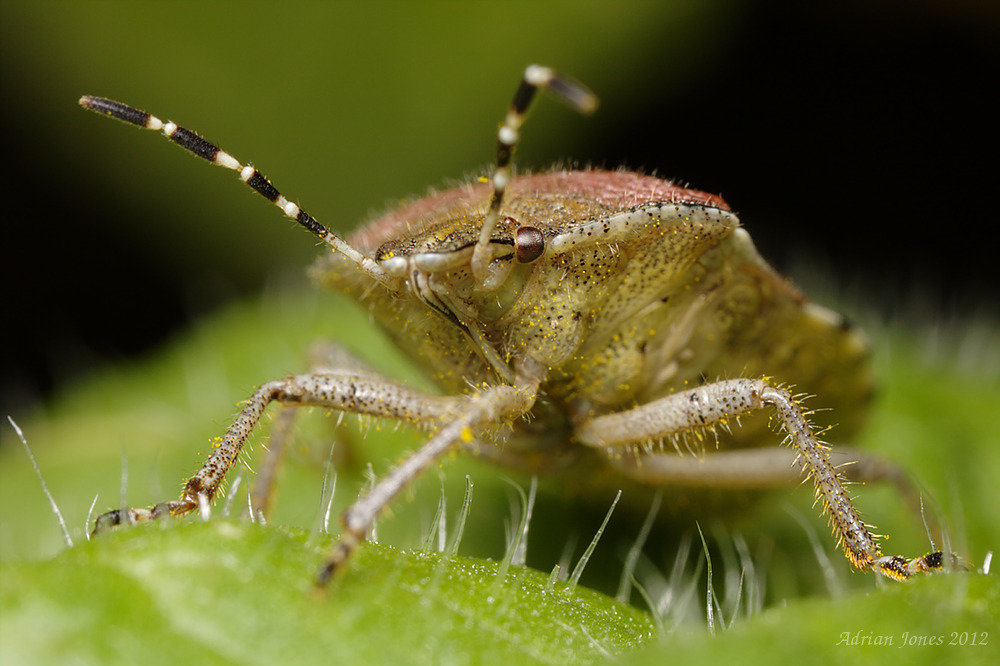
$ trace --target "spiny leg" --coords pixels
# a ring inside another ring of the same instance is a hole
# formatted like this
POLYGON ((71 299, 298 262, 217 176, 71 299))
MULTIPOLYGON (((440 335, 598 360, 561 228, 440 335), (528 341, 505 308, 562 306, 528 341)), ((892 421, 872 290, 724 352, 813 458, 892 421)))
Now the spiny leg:
MULTIPOLYGON (((278 472, 283 461, 289 440, 291 439, 298 410, 297 406, 286 405, 278 414, 271 428, 270 437, 264 459, 258 468, 250 503, 254 518, 261 516, 268 518, 272 507, 278 472)), ((308 353, 311 374, 339 371, 350 371, 374 375, 378 374, 373 368, 337 343, 327 341, 313 344, 308 353)))
MULTIPOLYGON (((615 456, 609 461, 628 476, 648 485, 663 486, 684 486, 705 488, 757 490, 792 485, 802 480, 802 467, 796 463, 798 453, 782 448, 752 448, 748 449, 707 451, 701 456, 689 456, 661 453, 644 453, 640 456, 615 456)), ((922 492, 900 466, 870 453, 848 448, 829 452, 830 462, 843 476, 845 480, 854 483, 892 483, 914 516, 922 515, 922 492)))
POLYGON ((194 132, 169 121, 164 122, 157 117, 139 109, 111 99, 83 95, 79 100, 79 104, 87 109, 149 130, 160 131, 169 139, 189 152, 214 164, 239 172, 241 180, 266 199, 278 206, 286 216, 294 220, 334 249, 342 253, 355 263, 358 268, 390 290, 395 291, 391 279, 373 259, 365 256, 282 195, 265 176, 252 166, 242 164, 231 155, 194 132))
POLYGON ((362 542, 378 515, 396 495, 436 460, 455 447, 472 442, 483 428, 506 423, 526 413, 533 405, 537 394, 538 382, 534 381, 514 386, 496 386, 470 397, 424 445, 378 481, 370 491, 346 510, 342 516, 344 529, 317 575, 316 586, 324 586, 334 574, 341 570, 362 542))
POLYGON ((344 370, 291 376, 264 384, 250 397, 218 445, 197 473, 186 482, 180 499, 161 503, 149 509, 114 510, 99 516, 95 522, 93 533, 124 523, 141 522, 167 515, 182 515, 198 509, 206 516, 225 475, 234 465, 241 449, 269 403, 275 401, 297 406, 318 406, 355 413, 394 418, 401 421, 429 427, 436 426, 460 405, 464 398, 435 396, 413 390, 372 373, 344 370))
POLYGON ((498 131, 496 163, 491 178, 492 192, 488 212, 484 220, 473 254, 471 266, 477 282, 485 286, 490 260, 490 238, 499 218, 499 212, 502 205, 506 188, 511 176, 511 161, 513 152, 519 140, 519 131, 529 108, 538 90, 543 88, 549 90, 580 112, 586 114, 592 113, 597 108, 597 97, 581 84, 547 67, 531 64, 526 69, 503 122, 498 131))
MULTIPOLYGON (((764 380, 734 379, 714 383, 672 395, 624 412, 598 417, 582 424, 576 431, 577 439, 588 445, 602 448, 618 446, 725 424, 731 419, 769 406, 775 410, 791 443, 796 447, 798 460, 814 484, 817 496, 830 520, 834 533, 852 564, 862 570, 872 568, 896 580, 904 580, 919 572, 940 568, 943 561, 942 553, 938 552, 909 560, 898 556, 884 556, 877 540, 854 507, 844 487, 842 475, 831 461, 829 449, 818 441, 806 417, 789 392, 764 380)), ((723 464, 707 471, 721 480, 726 476, 732 476, 732 468, 723 464)), ((654 466, 659 463, 665 476, 670 475, 662 455, 649 460, 654 466)), ((774 471, 765 464, 757 481, 762 481, 774 471)), ((764 454, 745 454, 748 462, 751 456, 764 454)))

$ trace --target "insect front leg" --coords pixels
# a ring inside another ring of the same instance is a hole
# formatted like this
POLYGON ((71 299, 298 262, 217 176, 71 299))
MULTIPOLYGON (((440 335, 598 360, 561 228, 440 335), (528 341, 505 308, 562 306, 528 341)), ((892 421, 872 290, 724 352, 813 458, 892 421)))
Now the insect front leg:
POLYGON ((460 405, 463 398, 434 396, 413 390, 371 372, 356 369, 330 370, 291 376, 264 384, 249 398, 221 441, 197 473, 186 481, 180 499, 161 503, 147 509, 121 509, 108 512, 98 517, 93 530, 94 534, 119 524, 147 521, 167 515, 178 516, 199 509, 205 517, 225 475, 234 465, 241 449, 266 408, 273 401, 296 406, 318 406, 360 414, 387 417, 425 427, 433 427, 460 405))
POLYGON ((536 400, 539 381, 519 382, 517 386, 496 386, 465 399, 457 411, 449 415, 447 423, 420 448, 387 474, 364 496, 347 509, 341 517, 344 529, 317 575, 316 586, 322 586, 343 567, 361 543, 379 514, 403 488, 416 478, 432 463, 454 447, 471 443, 484 428, 508 423, 529 411, 536 400))
MULTIPOLYGON (((789 392, 764 380, 735 379, 721 381, 671 395, 625 412, 598 417, 582 424, 576 431, 577 438, 586 445, 603 448, 640 442, 653 438, 666 437, 726 423, 744 414, 768 407, 774 410, 786 433, 786 439, 796 448, 796 458, 814 485, 817 496, 831 522, 835 536, 854 566, 862 570, 872 568, 896 580, 904 580, 919 572, 942 567, 943 555, 939 552, 912 559, 883 555, 878 540, 861 518, 844 487, 842 475, 831 459, 830 449, 819 442, 806 417, 789 392)), ((697 478, 709 485, 765 486, 781 481, 779 457, 754 451, 739 451, 708 455, 701 459, 659 455, 648 457, 650 472, 639 471, 634 475, 662 481, 690 482, 697 478), (705 465, 700 472, 695 470, 694 464, 705 465)), ((648 458, 642 457, 635 466, 645 466, 648 458)))

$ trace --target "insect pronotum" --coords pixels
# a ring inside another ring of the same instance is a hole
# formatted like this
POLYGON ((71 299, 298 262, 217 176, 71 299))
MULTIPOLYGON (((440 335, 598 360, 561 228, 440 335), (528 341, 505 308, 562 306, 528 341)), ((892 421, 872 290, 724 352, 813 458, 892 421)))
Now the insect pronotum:
POLYGON ((190 130, 119 102, 87 95, 79 101, 84 108, 159 132, 195 155, 239 173, 244 182, 332 248, 312 269, 317 282, 355 296, 447 395, 429 395, 406 387, 335 351, 318 360, 314 371, 265 383, 254 392, 201 469, 186 482, 180 498, 145 509, 120 509, 98 516, 94 532, 122 523, 201 511, 206 517, 221 483, 268 404, 309 405, 400 420, 429 430, 430 438, 344 512, 341 536, 316 575, 320 586, 345 565, 385 506, 409 483, 443 454, 458 447, 534 473, 586 475, 611 471, 620 484, 713 488, 754 488, 793 483, 805 472, 847 558, 859 569, 873 569, 898 581, 943 565, 940 551, 912 559, 883 554, 877 535, 862 520, 844 488, 844 476, 875 480, 889 475, 887 466, 856 452, 833 454, 820 440, 788 385, 818 395, 817 402, 835 408, 846 432, 870 393, 864 336, 841 316, 811 303, 764 262, 726 203, 720 197, 627 171, 559 170, 513 178, 511 160, 525 115, 538 91, 544 88, 585 114, 596 108, 596 97, 580 84, 544 66, 528 66, 497 136, 497 158, 490 179, 434 194, 388 213, 344 241, 286 198, 261 173, 190 130), (717 450, 682 456, 678 439, 718 428, 717 450), (778 446, 765 421, 751 415, 763 409, 776 418, 795 454, 778 446), (845 472, 835 463, 859 460, 845 472), (664 451, 662 440, 672 442, 676 451, 664 451))

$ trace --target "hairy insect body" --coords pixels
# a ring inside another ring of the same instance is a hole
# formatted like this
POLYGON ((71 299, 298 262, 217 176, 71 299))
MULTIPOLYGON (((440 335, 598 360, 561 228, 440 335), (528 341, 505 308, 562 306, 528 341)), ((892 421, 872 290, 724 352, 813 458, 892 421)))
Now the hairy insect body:
MULTIPOLYGON (((471 185, 434 195, 372 222, 353 237, 351 243, 381 259, 401 257, 416 265, 422 257, 445 264, 452 255, 458 269, 433 273, 427 289, 446 296, 451 311, 480 325, 485 339, 507 361, 528 356, 547 370, 531 418, 517 420, 503 446, 514 452, 561 451, 559 456, 532 456, 534 471, 569 464, 591 452, 573 441, 573 426, 600 415, 621 411, 703 383, 729 377, 766 376, 821 396, 840 422, 838 436, 851 434, 861 422, 871 390, 864 336, 837 315, 811 303, 764 262, 729 207, 719 197, 679 187, 661 179, 626 172, 576 171, 542 174, 512 180, 492 242, 503 249, 497 259, 515 264, 512 239, 518 227, 538 228, 547 250, 536 262, 512 266, 501 290, 482 294, 461 255, 470 253, 486 211, 487 186, 471 185)), ((403 297, 375 287, 336 253, 323 257, 312 270, 315 278, 326 286, 349 293, 368 307, 377 322, 447 394, 503 381, 466 332, 435 314, 417 296, 403 297)), ((719 447, 774 446, 765 415, 750 415, 739 428, 720 434, 719 447)), ((522 467, 525 457, 499 456, 522 467)))
MULTIPOLYGON (((844 490, 844 472, 793 395, 783 385, 818 395, 841 425, 837 436, 846 436, 858 426, 871 391, 864 338, 838 316, 809 302, 763 262, 735 215, 721 198, 633 172, 562 171, 512 178, 511 158, 527 108, 538 89, 548 89, 584 113, 595 109, 597 99, 584 87, 546 67, 528 66, 497 136, 497 160, 489 180, 429 196, 383 216, 345 242, 284 196, 261 173, 190 130, 114 100, 87 96, 79 101, 85 108, 157 132, 201 158, 238 173, 244 183, 335 250, 312 270, 319 282, 351 295, 370 309, 373 317, 437 384, 443 395, 421 393, 334 353, 316 362, 311 372, 266 382, 255 391, 199 471, 186 482, 180 498, 145 509, 118 509, 98 516, 94 532, 122 523, 199 511, 206 519, 222 482, 270 402, 382 416, 417 425, 431 432, 428 441, 380 479, 342 515, 344 531, 316 578, 321 585, 344 566, 384 510, 402 489, 448 451, 461 447, 530 472, 553 471, 668 488, 760 488, 793 483, 805 472, 845 554, 853 564, 900 580, 941 565, 941 553, 910 559, 885 554, 844 490), (684 454, 678 441, 722 428, 717 449, 684 454), (761 413, 772 415, 796 454, 776 447, 761 413), (651 444, 668 440, 677 453, 651 444)), ((899 478, 898 470, 856 455, 855 479, 899 478)))

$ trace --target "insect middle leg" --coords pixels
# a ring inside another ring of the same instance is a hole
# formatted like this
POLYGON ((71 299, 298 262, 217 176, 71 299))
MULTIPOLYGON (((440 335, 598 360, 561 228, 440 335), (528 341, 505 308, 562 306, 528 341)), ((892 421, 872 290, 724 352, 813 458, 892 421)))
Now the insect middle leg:
MULTIPOLYGON (((796 459, 814 484, 817 495, 849 560, 860 570, 872 568, 896 580, 905 580, 918 572, 941 567, 943 556, 939 552, 912 559, 883 555, 878 540, 855 509, 844 487, 843 475, 833 463, 828 447, 819 442, 806 417, 789 392, 764 380, 736 379, 721 381, 671 395, 624 412, 598 417, 577 427, 576 436, 582 443, 599 448, 614 447, 725 424, 741 415, 767 407, 774 409, 786 433, 786 438, 796 449, 796 459)), ((773 485, 787 476, 780 468, 782 457, 766 451, 735 451, 708 455, 701 459, 659 455, 640 457, 635 463, 617 462, 624 471, 639 479, 705 485, 754 486, 773 485)), ((792 461, 783 457, 786 466, 792 461)))

